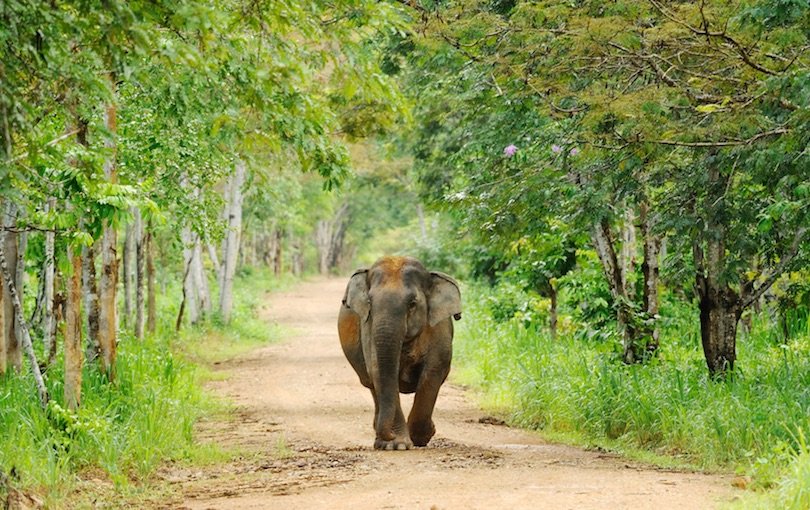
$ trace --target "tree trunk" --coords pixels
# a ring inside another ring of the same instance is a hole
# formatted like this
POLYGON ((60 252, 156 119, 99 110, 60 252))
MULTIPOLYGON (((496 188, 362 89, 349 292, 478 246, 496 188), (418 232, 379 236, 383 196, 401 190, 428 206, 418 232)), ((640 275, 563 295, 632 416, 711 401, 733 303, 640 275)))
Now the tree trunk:
POLYGON ((427 244, 428 240, 428 236, 425 218, 424 210, 421 202, 417 202, 416 207, 417 216, 420 229, 421 236, 423 244, 427 244))
POLYGON ((16 320, 22 333, 22 347, 28 358, 38 391, 40 402, 43 408, 47 406, 49 398, 42 376, 36 356, 34 352, 28 328, 25 322, 21 303, 15 287, 15 280, 16 274, 9 269, 7 262, 8 259, 5 252, 4 247, 0 242, 0 268, 2 271, 3 280, 8 291, 8 296, 12 302, 12 312, 16 320))
POLYGON ((317 223, 315 235, 319 262, 319 273, 326 274, 340 264, 342 258, 346 231, 349 225, 349 218, 350 208, 348 203, 344 203, 338 209, 331 220, 322 220, 317 223))
POLYGON ((633 208, 625 206, 624 221, 622 227, 622 234, 621 257, 619 261, 621 269, 622 284, 628 297, 632 299, 635 293, 632 284, 629 280, 635 269, 637 246, 637 242, 635 224, 635 217, 633 208))
POLYGON ((637 337, 629 304, 629 297, 624 286, 624 277, 614 247, 609 223, 604 219, 594 225, 592 236, 596 250, 603 267, 616 307, 618 329, 623 339, 623 359, 626 364, 635 363, 641 359, 638 352, 637 337))
POLYGON ((122 258, 122 272, 124 301, 123 320, 123 325, 126 327, 132 325, 132 320, 134 308, 134 302, 133 297, 134 293, 135 263, 136 235, 134 222, 130 222, 126 227, 124 244, 122 258))
POLYGON ((235 166, 235 170, 230 177, 227 191, 226 202, 228 217, 228 226, 223 245, 223 253, 219 307, 223 321, 228 322, 231 315, 233 303, 232 291, 240 240, 242 215, 242 192, 246 171, 246 165, 244 161, 238 160, 235 166))
POLYGON ((64 353, 64 400, 68 409, 75 411, 79 407, 81 400, 82 358, 82 331, 81 294, 83 265, 80 253, 68 247, 68 258, 71 262, 72 272, 68 280, 67 289, 67 302, 65 318, 64 353))
POLYGON ((725 214, 721 202, 726 190, 728 178, 717 168, 709 168, 708 173, 708 180, 703 237, 705 244, 705 254, 700 239, 693 240, 693 257, 696 270, 696 289, 699 299, 701 334, 703 349, 710 375, 716 378, 722 378, 733 370, 736 357, 736 335, 738 322, 744 307, 740 294, 731 288, 723 275, 725 270, 726 258, 725 239, 727 231, 725 214))
MULTIPOLYGON (((55 357, 55 327, 53 313, 54 289, 55 263, 54 256, 55 234, 52 230, 45 233, 45 263, 43 273, 43 324, 42 328, 43 332, 43 340, 48 366, 53 362, 52 351, 55 357)), ((54 211, 56 204, 56 199, 52 197, 48 199, 46 206, 46 211, 50 212, 54 211)))
MULTIPOLYGON (((3 286, 4 323, 2 332, 5 360, 4 366, 0 367, 4 372, 10 366, 20 373, 22 367, 22 353, 18 335, 17 317, 15 311, 9 280, 3 279, 3 286)), ((5 255, 11 283, 16 283, 18 255, 18 233, 10 231, 6 231, 3 237, 3 248, 5 255)), ((11 203, 6 203, 4 226, 14 226, 16 221, 17 207, 11 203)))
MULTIPOLYGON (((28 238, 28 232, 24 231, 19 233, 18 238, 18 243, 17 256, 15 264, 15 284, 19 296, 24 296, 25 288, 25 255, 27 250, 28 238)), ((15 321, 15 334, 17 341, 17 345, 20 346, 23 344, 21 324, 15 321)), ((20 355, 20 361, 22 358, 20 355)))
POLYGON ((291 243, 291 270, 293 275, 298 276, 302 276, 304 269, 304 262, 302 242, 299 238, 293 236, 291 243))
POLYGON ((196 324, 200 318, 197 290, 195 283, 195 278, 194 257, 195 253, 194 240, 195 236, 189 227, 184 227, 181 234, 181 238, 183 245, 184 266, 183 293, 184 308, 191 324, 196 324))
MULTIPOLYGON (((115 381, 115 366, 117 343, 117 317, 116 298, 118 269, 117 252, 117 234, 114 227, 105 220, 103 228, 101 247, 102 266, 99 289, 99 344, 101 353, 102 369, 110 381, 115 381)), ((104 124, 111 136, 105 140, 104 146, 111 151, 103 165, 105 176, 110 183, 115 183, 117 179, 115 160, 115 137, 117 130, 117 115, 115 103, 111 102, 104 108, 104 124)))
POLYGON ((212 306, 208 282, 203 263, 202 244, 199 236, 195 235, 194 240, 193 266, 194 276, 194 284, 196 289, 200 311, 202 315, 210 314, 212 310, 212 306))
POLYGON ((95 256, 98 243, 90 247, 84 247, 82 250, 82 282, 84 299, 84 303, 87 319, 87 330, 88 336, 86 350, 86 357, 88 362, 94 362, 98 357, 100 353, 99 336, 99 299, 97 285, 95 256))
POLYGON ((145 262, 145 238, 143 224, 143 219, 139 209, 135 207, 135 223, 137 232, 136 241, 136 256, 135 260, 136 264, 135 311, 136 315, 134 332, 137 339, 142 339, 144 335, 145 319, 145 298, 144 294, 145 288, 144 276, 145 262))
POLYGON ((282 251, 283 235, 282 230, 278 228, 274 230, 274 240, 273 245, 274 249, 273 258, 274 263, 273 268, 274 273, 276 276, 280 276, 282 272, 283 268, 282 251))
POLYGON ((653 220, 649 213, 649 207, 646 202, 642 202, 639 207, 640 211, 639 217, 644 246, 644 259, 642 265, 642 271, 644 280, 643 303, 645 315, 645 327, 644 336, 648 339, 645 347, 647 355, 651 355, 658 350, 660 333, 657 324, 657 317, 659 310, 658 286, 659 282, 659 255, 661 248, 661 239, 652 232, 653 220))
POLYGON ((741 302, 737 293, 726 285, 717 286, 711 285, 706 285, 705 290, 699 293, 700 300, 699 304, 700 312, 701 336, 704 353, 711 377, 722 377, 733 370, 736 357, 736 337, 738 322, 742 312, 741 302))
POLYGON ((147 301, 146 308, 146 329, 150 334, 154 334, 156 330, 156 307, 155 284, 155 272, 154 257, 152 220, 150 219, 148 223, 144 242, 145 246, 146 268, 147 301))

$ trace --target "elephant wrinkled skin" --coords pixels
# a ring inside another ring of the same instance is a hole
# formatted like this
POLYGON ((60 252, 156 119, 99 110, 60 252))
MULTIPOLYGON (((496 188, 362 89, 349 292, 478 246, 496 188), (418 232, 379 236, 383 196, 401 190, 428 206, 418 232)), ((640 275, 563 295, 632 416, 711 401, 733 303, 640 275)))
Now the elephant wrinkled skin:
POLYGON ((338 331, 343 351, 364 386, 370 389, 375 403, 374 429, 376 434, 374 449, 395 450, 410 449, 413 445, 426 446, 435 433, 432 415, 439 389, 449 373, 452 355, 453 326, 451 318, 461 319, 461 298, 457 283, 450 277, 441 273, 427 271, 419 261, 405 257, 382 257, 371 268, 357 270, 349 280, 338 317, 338 331), (399 393, 415 393, 413 406, 406 422, 400 403, 399 393))

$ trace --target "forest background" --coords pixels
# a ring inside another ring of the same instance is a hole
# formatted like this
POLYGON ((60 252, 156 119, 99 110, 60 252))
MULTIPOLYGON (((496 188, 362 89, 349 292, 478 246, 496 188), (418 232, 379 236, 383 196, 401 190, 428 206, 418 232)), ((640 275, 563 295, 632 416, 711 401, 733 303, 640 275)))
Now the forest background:
POLYGON ((313 272, 341 274, 384 253, 407 253, 464 281, 466 309, 456 348, 458 378, 481 389, 484 403, 515 423, 564 441, 594 444, 663 463, 738 472, 742 484, 765 494, 743 504, 779 508, 810 508, 810 323, 810 6, 799 0, 668 2, 375 1, 297 2, 36 2, 5 0, 0 8, 0 162, 2 294, 0 312, 0 498, 40 493, 53 506, 78 491, 85 479, 102 475, 123 491, 141 486, 166 458, 203 462, 225 453, 194 448, 193 423, 216 406, 199 389, 205 359, 268 339, 250 310, 260 291, 313 272))

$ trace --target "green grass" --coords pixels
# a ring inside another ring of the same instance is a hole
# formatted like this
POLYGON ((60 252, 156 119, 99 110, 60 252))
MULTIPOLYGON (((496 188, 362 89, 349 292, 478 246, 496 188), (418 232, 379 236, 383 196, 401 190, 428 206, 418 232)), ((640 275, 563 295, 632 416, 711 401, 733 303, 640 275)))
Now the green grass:
MULTIPOLYGON (((211 377, 207 364, 229 358, 277 338, 280 334, 259 318, 258 307, 266 292, 286 284, 288 280, 279 281, 267 272, 258 271, 241 275, 235 287, 235 307, 231 324, 225 325, 215 315, 198 327, 186 327, 177 335, 174 330, 179 288, 171 284, 160 294, 158 333, 139 342, 127 333, 120 333, 116 383, 110 385, 93 364, 84 366, 81 409, 74 413, 63 408, 62 364, 60 360, 46 372, 47 386, 53 399, 46 411, 40 408, 31 376, 26 373, 0 378, 0 471, 8 477, 9 486, 39 495, 49 507, 61 507, 66 497, 82 500, 75 492, 96 491, 129 496, 142 490, 141 484, 163 463, 169 461, 204 464, 226 458, 229 454, 213 444, 203 447, 194 442, 194 424, 201 416, 221 413, 227 405, 204 395, 201 382, 211 377)), ((0 482, 0 501, 4 501, 7 486, 0 482)))
POLYGON ((807 451, 800 438, 810 427, 810 334, 806 333, 784 346, 774 342, 766 323, 755 323, 751 334, 741 333, 738 346, 738 373, 729 381, 719 382, 709 379, 693 318, 687 314, 664 325, 659 356, 646 365, 625 366, 619 361, 617 341, 592 339, 571 327, 553 342, 543 328, 537 328, 517 318, 499 323, 490 318, 485 291, 475 288, 467 292, 465 318, 459 325, 456 344, 457 380, 480 388, 484 404, 507 418, 513 424, 545 431, 558 439, 584 444, 593 444, 651 459, 657 456, 700 469, 734 471, 751 476, 756 488, 779 487, 778 491, 806 494, 810 487, 807 478, 807 451))

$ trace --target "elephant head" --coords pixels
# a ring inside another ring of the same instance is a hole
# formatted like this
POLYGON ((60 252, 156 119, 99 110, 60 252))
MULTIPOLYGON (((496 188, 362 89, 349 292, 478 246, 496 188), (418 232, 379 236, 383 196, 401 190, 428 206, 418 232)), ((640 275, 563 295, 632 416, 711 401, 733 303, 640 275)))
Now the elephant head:
POLYGON ((458 285, 452 278, 442 273, 429 271, 417 260, 404 257, 386 257, 377 261, 371 268, 359 270, 350 278, 343 304, 359 316, 362 352, 375 401, 376 409, 374 422, 377 438, 375 446, 409 447, 408 434, 399 401, 399 392, 417 392, 414 408, 408 421, 411 439, 426 444, 433 432, 430 418, 438 389, 449 371, 452 340, 452 316, 459 320, 461 312, 461 300, 458 285), (425 392, 433 395, 426 406, 426 424, 417 410, 417 402, 420 398, 420 383, 432 386, 425 392), (415 437, 414 427, 431 428, 423 435, 430 433, 424 441, 415 437), (438 381, 428 381, 429 375, 421 375, 424 368, 442 379, 438 381))

